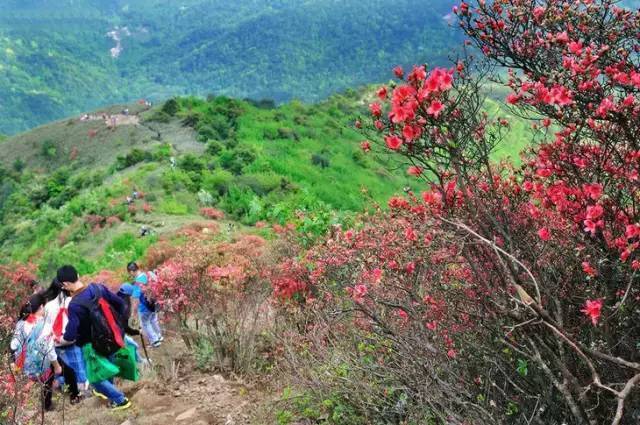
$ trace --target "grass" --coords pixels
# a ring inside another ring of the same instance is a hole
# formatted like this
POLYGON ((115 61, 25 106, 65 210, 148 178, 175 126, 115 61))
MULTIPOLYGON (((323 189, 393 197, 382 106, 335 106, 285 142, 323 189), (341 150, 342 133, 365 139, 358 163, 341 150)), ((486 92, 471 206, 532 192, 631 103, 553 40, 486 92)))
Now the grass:
MULTIPOLYGON (((293 102, 274 108, 259 107, 253 103, 220 97, 210 99, 182 98, 177 114, 161 123, 147 120, 161 108, 144 113, 130 104, 131 113, 141 112, 142 124, 119 127, 115 132, 102 127, 95 138, 88 137, 88 127, 102 123, 88 123, 73 119, 53 123, 5 140, 0 163, 10 170, 18 158, 25 163, 25 171, 0 174, 0 253, 4 258, 22 262, 35 261, 44 277, 62 262, 74 262, 88 273, 140 257, 148 245, 138 245, 136 235, 143 224, 165 232, 202 219, 198 214, 199 208, 206 205, 224 209, 230 219, 250 226, 260 220, 280 223, 295 222, 309 244, 334 223, 349 223, 353 215, 375 202, 385 205, 388 198, 408 186, 419 192, 424 184, 406 175, 406 167, 398 159, 383 153, 363 153, 358 146, 363 137, 351 127, 356 116, 366 113, 363 98, 368 92, 364 89, 334 96, 321 104, 311 105, 293 102), (86 223, 87 215, 116 216, 125 222, 93 231, 86 223), (140 163, 118 171, 115 166, 117 157, 131 152, 135 148, 145 152, 140 163), (145 192, 145 200, 136 202, 136 214, 128 211, 123 199, 134 190, 145 192), (67 179, 53 179, 62 164, 68 174, 67 179), (67 156, 76 147, 77 160, 70 162, 67 156), (152 208, 151 214, 141 212, 145 202, 152 208), (191 127, 183 124, 194 116, 199 117, 191 127), (175 169, 170 165, 170 155, 177 159, 175 169), (213 151, 206 149, 212 142, 218 145, 213 151), (52 146, 56 153, 45 155, 52 146), (65 190, 72 190, 65 199, 65 190)), ((502 110, 496 100, 488 100, 487 110, 510 121, 510 134, 494 154, 496 159, 510 158, 514 163, 519 161, 518 153, 530 140, 528 124, 502 110)), ((114 106, 106 111, 118 112, 123 106, 114 106)))

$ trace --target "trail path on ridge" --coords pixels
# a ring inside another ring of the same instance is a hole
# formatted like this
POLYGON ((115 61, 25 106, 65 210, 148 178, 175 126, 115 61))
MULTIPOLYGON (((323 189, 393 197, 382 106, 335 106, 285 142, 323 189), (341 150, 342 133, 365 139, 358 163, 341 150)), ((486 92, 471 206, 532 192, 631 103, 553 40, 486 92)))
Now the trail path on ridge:
POLYGON ((62 400, 57 396, 56 412, 48 414, 45 421, 47 425, 135 425, 242 425, 258 423, 251 417, 265 395, 255 384, 225 379, 222 375, 197 371, 194 367, 194 359, 186 353, 186 349, 178 338, 171 337, 158 349, 148 349, 154 368, 142 367, 141 378, 137 383, 121 381, 118 385, 132 401, 133 406, 126 411, 112 412, 106 406, 107 402, 94 397, 89 398, 75 406, 65 405, 64 419, 61 411, 62 400))

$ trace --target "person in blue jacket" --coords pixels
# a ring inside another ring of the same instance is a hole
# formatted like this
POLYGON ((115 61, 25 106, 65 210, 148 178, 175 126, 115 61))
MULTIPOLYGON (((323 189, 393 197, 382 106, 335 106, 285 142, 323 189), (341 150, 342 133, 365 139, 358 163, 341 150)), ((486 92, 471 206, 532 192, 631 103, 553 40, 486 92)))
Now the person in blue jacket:
POLYGON ((127 270, 133 280, 133 284, 123 285, 120 290, 131 296, 133 306, 132 310, 137 306, 140 322, 144 333, 152 346, 156 348, 160 346, 163 340, 162 331, 160 327, 156 303, 151 300, 149 286, 152 280, 156 278, 153 273, 142 270, 134 261, 127 265, 127 270))
MULTIPOLYGON (((67 343, 74 343, 81 347, 92 342, 91 337, 91 317, 90 312, 86 305, 92 303, 95 298, 103 297, 111 306, 117 316, 122 316, 125 312, 125 306, 122 300, 103 285, 98 284, 86 285, 79 279, 78 272, 73 266, 66 265, 57 270, 57 280, 63 284, 63 289, 69 292, 72 298, 68 308, 68 322, 62 339, 67 343)), ((95 395, 101 398, 110 400, 110 408, 114 410, 123 410, 131 407, 131 403, 119 389, 109 380, 105 380, 93 384, 95 395)))

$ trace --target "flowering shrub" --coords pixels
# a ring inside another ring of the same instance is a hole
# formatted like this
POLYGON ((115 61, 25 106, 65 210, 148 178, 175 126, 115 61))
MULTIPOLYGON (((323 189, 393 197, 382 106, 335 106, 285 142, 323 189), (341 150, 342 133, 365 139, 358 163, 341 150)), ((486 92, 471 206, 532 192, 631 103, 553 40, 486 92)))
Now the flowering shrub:
POLYGON ((85 222, 93 232, 101 230, 108 220, 103 217, 104 216, 93 214, 89 214, 84 217, 85 221, 85 222))
POLYGON ((224 218, 224 213, 221 211, 217 209, 210 207, 204 207, 200 209, 200 213, 202 216, 212 220, 220 220, 224 218))
POLYGON ((265 241, 257 236, 243 236, 231 242, 215 242, 208 238, 192 239, 171 254, 157 268, 158 281, 153 285, 153 289, 163 309, 175 318, 187 346, 194 348, 206 343, 213 348, 215 368, 226 371, 247 372, 254 366, 258 356, 260 331, 268 324, 266 299, 268 295, 267 287, 262 277, 265 241))
MULTIPOLYGON (((275 281, 277 293, 303 295, 317 322, 303 334, 324 366, 336 358, 322 344, 340 348, 352 370, 362 371, 364 366, 339 338, 345 335, 362 343, 373 341, 374 365, 349 389, 368 388, 373 391, 385 382, 402 390, 405 406, 388 414, 419 421, 430 415, 444 422, 503 423, 505 418, 518 423, 635 423, 639 416, 640 360, 637 348, 638 284, 640 233, 640 149, 638 145, 640 104, 636 98, 640 83, 638 63, 640 13, 628 11, 607 0, 479 1, 473 6, 463 2, 456 10, 464 31, 489 60, 511 69, 506 83, 513 91, 505 100, 517 113, 534 121, 536 143, 525 154, 522 168, 492 163, 491 154, 508 129, 507 121, 482 114, 481 79, 490 69, 465 58, 446 69, 416 66, 407 74, 400 67, 393 71, 401 81, 394 87, 382 87, 377 94, 380 100, 370 104, 371 125, 360 119, 358 126, 370 134, 362 150, 381 150, 406 158, 408 173, 426 183, 421 195, 390 199, 390 213, 379 223, 374 217, 363 232, 348 232, 299 263, 312 271, 302 283, 294 266, 291 280, 275 281), (414 406, 427 406, 428 411, 411 412, 414 406), (393 229, 383 230, 387 221, 393 223, 393 229), (420 276, 415 282, 403 274, 420 276)), ((364 417, 375 417, 375 408, 349 398, 364 417)), ((359 398, 371 400, 371 392, 359 398)))
MULTIPOLYGON (((8 347, 15 327, 20 309, 36 289, 35 282, 35 267, 31 265, 9 264, 0 266, 0 346, 8 347)), ((33 414, 29 414, 24 410, 31 386, 21 374, 14 372, 11 366, 12 360, 4 347, 0 358, 0 417, 8 423, 26 423, 33 414)))

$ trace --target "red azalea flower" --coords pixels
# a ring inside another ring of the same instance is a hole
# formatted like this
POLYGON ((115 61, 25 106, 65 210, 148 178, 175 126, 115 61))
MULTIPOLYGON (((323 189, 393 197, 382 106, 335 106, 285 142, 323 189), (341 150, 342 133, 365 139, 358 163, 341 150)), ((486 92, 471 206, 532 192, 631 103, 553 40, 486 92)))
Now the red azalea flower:
POLYGON ((444 106, 440 101, 434 100, 428 108, 427 111, 428 114, 433 116, 437 118, 442 111, 444 107, 444 106))
POLYGON ((400 66, 398 66, 393 69, 394 76, 395 75, 397 78, 402 79, 404 76, 404 71, 402 67, 400 66))
POLYGON ((418 177, 418 176, 422 175, 423 170, 421 167, 417 166, 411 166, 407 169, 407 173, 410 175, 418 177))
POLYGON ((369 152, 371 150, 371 146, 370 142, 365 140, 366 141, 362 141, 360 144, 361 149, 365 152, 369 152))
POLYGON ((582 263, 582 268, 585 273, 590 276, 593 277, 597 275, 597 271, 589 262, 585 261, 583 262, 582 263))
POLYGON ((587 300, 584 307, 581 311, 582 312, 591 319, 593 326, 597 325, 597 323, 601 315, 601 311, 603 306, 603 302, 600 298, 596 300, 587 300))
POLYGON ((390 135, 392 136, 386 136, 385 139, 386 144, 388 148, 394 150, 398 150, 401 146, 403 143, 402 139, 395 135, 390 135))
POLYGON ((387 89, 385 86, 383 86, 377 90, 377 95, 381 100, 385 100, 386 99, 388 94, 387 89))
POLYGON ((381 116, 382 111, 381 106, 379 103, 376 102, 369 105, 369 107, 370 111, 373 116, 377 117, 381 116))
POLYGON ((545 227, 538 229, 538 235, 543 241, 547 241, 550 240, 551 235, 549 230, 545 227))

